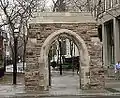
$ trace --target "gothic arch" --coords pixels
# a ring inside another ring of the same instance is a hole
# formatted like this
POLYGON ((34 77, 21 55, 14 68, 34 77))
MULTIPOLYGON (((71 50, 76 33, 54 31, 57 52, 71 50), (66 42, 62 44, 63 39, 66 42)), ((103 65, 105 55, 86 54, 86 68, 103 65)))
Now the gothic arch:
POLYGON ((46 89, 49 85, 48 78, 49 78, 48 67, 48 56, 49 50, 54 40, 55 40, 61 35, 65 36, 73 40, 78 48, 79 53, 80 57, 80 66, 83 72, 83 81, 82 86, 83 88, 87 88, 88 87, 90 83, 89 72, 89 64, 90 60, 87 48, 85 43, 83 39, 76 33, 70 30, 66 29, 62 29, 55 31, 55 32, 48 36, 46 40, 45 40, 43 44, 40 52, 40 56, 39 60, 40 66, 43 66, 44 70, 44 75, 46 84, 45 82, 45 87, 46 89))

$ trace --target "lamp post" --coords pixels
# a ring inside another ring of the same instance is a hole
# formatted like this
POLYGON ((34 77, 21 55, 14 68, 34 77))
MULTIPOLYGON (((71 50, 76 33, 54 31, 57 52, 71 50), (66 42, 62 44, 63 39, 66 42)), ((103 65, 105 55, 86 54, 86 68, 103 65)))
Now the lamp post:
POLYGON ((16 29, 14 31, 14 37, 13 35, 14 39, 14 56, 13 60, 14 58, 13 63, 13 84, 16 85, 16 81, 17 73, 17 50, 18 38, 17 40, 19 31, 20 30, 16 29))

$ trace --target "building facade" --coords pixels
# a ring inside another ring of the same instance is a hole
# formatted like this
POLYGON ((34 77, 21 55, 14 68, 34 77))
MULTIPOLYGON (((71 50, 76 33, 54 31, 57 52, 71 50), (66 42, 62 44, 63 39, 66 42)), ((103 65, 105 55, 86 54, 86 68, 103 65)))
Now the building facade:
POLYGON ((97 18, 99 26, 99 31, 98 29, 100 37, 102 39, 103 43, 103 63, 106 67, 108 65, 112 65, 114 64, 120 60, 120 0, 98 0, 102 2, 99 2, 98 5, 97 14, 97 18))

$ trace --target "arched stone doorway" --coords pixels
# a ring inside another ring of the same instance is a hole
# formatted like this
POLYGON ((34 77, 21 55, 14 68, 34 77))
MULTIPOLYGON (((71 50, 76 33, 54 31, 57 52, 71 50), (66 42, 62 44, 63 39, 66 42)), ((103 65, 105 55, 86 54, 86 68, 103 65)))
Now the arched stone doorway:
MULTIPOLYGON (((90 61, 87 48, 84 41, 79 35, 72 31, 67 29, 60 29, 48 36, 44 43, 43 43, 40 54, 42 56, 39 59, 40 64, 43 66, 44 70, 44 78, 45 84, 44 82, 45 89, 47 89, 49 85, 49 78, 48 63, 48 56, 49 50, 51 46, 55 39, 56 40, 57 40, 59 36, 63 36, 73 40, 77 47, 79 52, 80 58, 79 63, 80 61, 80 65, 79 65, 82 72, 83 73, 79 75, 82 75, 83 79, 82 88, 88 88, 90 83, 89 72, 89 63, 90 61)), ((81 76, 79 77, 81 78, 81 76)), ((81 83, 81 79, 80 80, 81 83)))
POLYGON ((95 36, 97 35, 96 26, 96 24, 94 23, 32 23, 30 24, 29 25, 29 32, 27 45, 26 54, 26 63, 25 82, 25 86, 27 90, 47 90, 49 85, 48 76, 48 54, 50 47, 54 40, 55 40, 60 36, 65 36, 73 40, 77 47, 78 47, 80 58, 81 63, 80 64, 82 70, 83 80, 84 80, 82 85, 84 89, 88 88, 91 89, 95 89, 99 88, 100 89, 104 88, 104 73, 103 68, 101 63, 102 59, 100 58, 102 58, 101 53, 102 55, 101 49, 102 51, 101 45, 100 45, 93 41, 95 36))

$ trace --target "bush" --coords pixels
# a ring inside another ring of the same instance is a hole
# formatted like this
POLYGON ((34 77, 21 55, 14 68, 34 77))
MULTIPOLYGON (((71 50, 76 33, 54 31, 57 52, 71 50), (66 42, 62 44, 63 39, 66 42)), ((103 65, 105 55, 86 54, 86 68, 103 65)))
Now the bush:
POLYGON ((108 68, 113 69, 114 68, 114 64, 110 64, 109 66, 108 64, 108 68))
POLYGON ((70 64, 63 64, 62 67, 64 69, 72 69, 72 65, 70 64))

